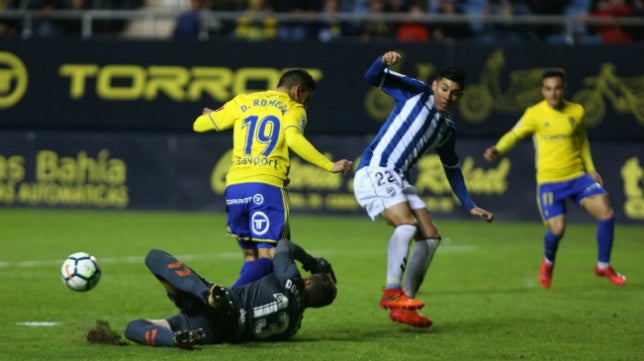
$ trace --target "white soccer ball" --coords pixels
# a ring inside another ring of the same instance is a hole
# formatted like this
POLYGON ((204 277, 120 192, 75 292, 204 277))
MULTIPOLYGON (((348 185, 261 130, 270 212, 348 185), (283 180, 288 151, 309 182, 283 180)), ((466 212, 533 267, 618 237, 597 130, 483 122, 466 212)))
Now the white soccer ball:
POLYGON ((67 257, 63 263, 61 269, 61 274, 63 282, 71 289, 75 291, 88 291, 94 288, 99 282, 101 275, 101 269, 95 257, 85 252, 77 252, 67 257))

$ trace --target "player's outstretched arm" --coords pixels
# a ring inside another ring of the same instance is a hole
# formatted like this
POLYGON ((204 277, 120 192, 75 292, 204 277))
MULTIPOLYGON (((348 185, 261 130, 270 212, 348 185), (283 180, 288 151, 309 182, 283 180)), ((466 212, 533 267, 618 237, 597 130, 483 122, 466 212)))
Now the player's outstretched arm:
POLYGON ((300 262, 305 270, 313 274, 322 273, 328 273, 332 276, 333 281, 337 283, 335 275, 331 265, 326 259, 322 257, 318 258, 314 257, 308 253, 299 245, 286 238, 282 238, 278 243, 276 252, 288 252, 291 256, 291 258, 300 262))
POLYGON ((215 126, 212 120, 208 115, 214 111, 210 108, 204 107, 201 115, 197 117, 193 124, 193 131, 201 133, 216 130, 215 126))
POLYGON ((343 172, 345 175, 351 168, 352 162, 345 159, 338 161, 334 163, 316 149, 304 136, 300 130, 294 127, 288 127, 285 132, 286 138, 288 146, 293 152, 306 161, 328 171, 336 173, 343 172))
POLYGON ((492 222, 494 217, 492 213, 486 210, 479 207, 475 207, 471 209, 470 208, 470 212, 473 216, 477 216, 481 218, 487 222, 492 222))
POLYGON ((276 248, 276 253, 281 252, 288 252, 291 259, 296 260, 303 264, 305 266, 314 264, 316 262, 314 257, 307 253, 302 247, 297 244, 286 238, 281 238, 276 248))

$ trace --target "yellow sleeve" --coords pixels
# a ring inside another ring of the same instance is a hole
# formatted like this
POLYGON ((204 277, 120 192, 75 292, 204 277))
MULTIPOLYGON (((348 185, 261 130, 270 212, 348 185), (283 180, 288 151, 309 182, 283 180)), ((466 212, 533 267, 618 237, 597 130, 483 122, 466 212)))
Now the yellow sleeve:
POLYGON ((239 108, 235 105, 238 98, 234 98, 223 106, 207 114, 203 114, 196 118, 193 124, 193 131, 201 133, 214 130, 219 131, 227 130, 232 128, 237 114, 235 110, 239 108))
POLYGON ((193 124, 193 130, 200 133, 215 130, 217 130, 216 124, 214 122, 211 116, 212 112, 211 113, 200 115, 202 116, 197 117, 197 118, 193 124))
POLYGON ((497 143, 496 148, 500 155, 503 155, 510 151, 518 141, 534 133, 534 128, 531 114, 532 112, 530 107, 522 116, 512 129, 501 137, 497 143))
POLYGON ((586 132, 585 127, 583 125, 577 135, 580 146, 580 155, 586 172, 590 173, 596 171, 592 158, 589 141, 586 132))
POLYGON ((511 150, 514 146, 520 139, 513 131, 509 131, 502 136, 499 140, 495 146, 500 155, 504 155, 511 150))
POLYGON ((288 127, 285 132, 287 143, 290 149, 294 151, 299 156, 306 161, 326 170, 330 172, 333 170, 334 163, 318 151, 304 136, 300 129, 296 127, 288 127))

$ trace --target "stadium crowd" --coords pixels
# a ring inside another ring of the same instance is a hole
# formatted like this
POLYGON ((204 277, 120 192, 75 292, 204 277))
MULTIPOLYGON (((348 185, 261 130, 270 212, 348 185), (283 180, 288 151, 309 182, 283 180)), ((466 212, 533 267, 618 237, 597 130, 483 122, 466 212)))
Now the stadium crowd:
MULTIPOLYGON (((423 14, 462 14, 476 18, 491 15, 503 16, 509 19, 528 15, 537 16, 553 15, 570 17, 574 19, 636 17, 644 18, 644 0, 176 0, 0 0, 0 37, 20 34, 21 20, 1 18, 3 10, 37 10, 41 15, 34 19, 33 37, 75 36, 80 33, 81 21, 76 18, 52 18, 47 15, 56 10, 78 10, 101 9, 124 10, 145 9, 151 3, 161 3, 176 9, 178 14, 170 36, 177 38, 206 39, 216 37, 226 37, 248 41, 272 40, 293 41, 315 40, 326 42, 341 39, 358 39, 366 41, 391 40, 418 42, 438 41, 448 39, 475 39, 486 42, 503 41, 538 41, 550 43, 564 43, 569 41, 570 33, 574 34, 576 43, 588 44, 640 42, 644 40, 644 26, 596 25, 584 25, 583 21, 577 22, 572 32, 564 25, 515 23, 511 21, 497 22, 483 22, 479 21, 440 23, 417 20, 423 14), (358 14, 365 15, 357 20, 338 19, 338 14, 358 14), (218 13, 238 13, 237 17, 221 19, 218 13), (291 14, 298 19, 280 20, 279 14, 291 14), (407 14, 392 20, 387 14, 407 14)), ((127 21, 120 20, 95 20, 93 34, 117 34, 122 31, 127 21)))

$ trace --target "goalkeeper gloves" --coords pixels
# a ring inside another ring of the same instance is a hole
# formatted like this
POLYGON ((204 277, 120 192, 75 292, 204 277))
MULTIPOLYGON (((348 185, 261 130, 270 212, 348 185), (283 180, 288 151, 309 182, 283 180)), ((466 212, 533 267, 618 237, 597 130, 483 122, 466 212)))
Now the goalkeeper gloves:
POLYGON ((313 274, 325 273, 329 273, 332 278, 334 283, 338 283, 331 265, 325 258, 321 257, 319 258, 313 258, 309 264, 303 265, 304 270, 308 271, 313 274))

